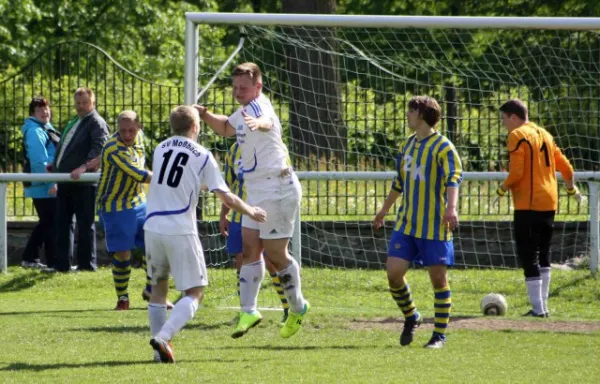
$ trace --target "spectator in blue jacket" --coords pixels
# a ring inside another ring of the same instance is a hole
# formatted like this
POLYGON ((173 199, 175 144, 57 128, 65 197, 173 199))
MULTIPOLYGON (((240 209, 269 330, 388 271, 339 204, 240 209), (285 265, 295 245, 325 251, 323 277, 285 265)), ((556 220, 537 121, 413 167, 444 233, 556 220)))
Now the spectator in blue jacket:
MULTIPOLYGON (((22 266, 28 268, 42 268, 46 267, 39 259, 39 249, 43 244, 46 261, 48 267, 54 267, 56 251, 56 244, 53 226, 55 220, 57 183, 33 182, 25 187, 24 196, 33 199, 33 204, 37 213, 39 220, 28 241, 22 257, 22 266)), ((55 156, 57 139, 61 136, 50 124, 51 114, 49 102, 42 97, 34 97, 29 106, 29 117, 25 119, 24 124, 21 128, 24 139, 26 162, 29 162, 30 173, 46 173, 46 165, 51 164, 55 156)))

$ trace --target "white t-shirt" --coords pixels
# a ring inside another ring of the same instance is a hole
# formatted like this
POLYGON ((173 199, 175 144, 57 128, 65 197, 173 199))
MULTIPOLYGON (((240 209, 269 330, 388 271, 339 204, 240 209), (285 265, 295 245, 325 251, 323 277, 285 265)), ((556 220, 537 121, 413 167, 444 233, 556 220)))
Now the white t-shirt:
POLYGON ((237 109, 228 119, 229 124, 236 129, 237 140, 239 144, 241 152, 241 172, 243 172, 243 178, 246 183, 256 181, 270 171, 277 172, 290 167, 288 160, 288 150, 282 140, 282 131, 281 124, 269 99, 262 94, 248 104, 237 109), (258 118, 263 116, 267 116, 272 120, 273 124, 272 128, 265 132, 258 130, 252 131, 246 126, 242 112, 244 112, 250 116, 258 118))
POLYGON ((205 148, 191 139, 179 136, 174 136, 160 143, 155 150, 153 157, 153 175, 147 198, 146 220, 144 226, 145 230, 166 235, 178 235, 197 234, 197 228, 196 207, 201 189, 204 185, 211 191, 230 192, 222 176, 218 165, 212 154, 205 148))

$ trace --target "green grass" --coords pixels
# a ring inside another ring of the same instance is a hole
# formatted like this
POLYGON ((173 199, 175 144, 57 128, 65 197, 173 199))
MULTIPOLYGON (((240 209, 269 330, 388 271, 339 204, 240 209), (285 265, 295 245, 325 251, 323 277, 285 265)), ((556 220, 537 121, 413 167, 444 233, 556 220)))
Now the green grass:
MULTIPOLYGON (((233 317, 233 310, 222 308, 235 304, 234 272, 229 269, 209 270, 211 284, 207 291, 205 306, 197 312, 196 317, 174 340, 178 363, 174 365, 152 364, 145 304, 139 298, 143 281, 142 271, 134 271, 131 288, 133 309, 127 312, 113 312, 115 301, 110 271, 103 269, 96 273, 51 275, 11 268, 8 274, 0 275, 0 323, 2 347, 0 351, 0 383, 49 382, 66 383, 97 382, 265 382, 351 383, 422 382, 464 383, 515 382, 531 383, 596 382, 600 371, 597 360, 600 355, 600 332, 552 332, 550 326, 557 321, 575 324, 584 320, 600 326, 600 284, 585 271, 554 271, 551 304, 553 318, 524 320, 518 316, 527 309, 522 273, 518 271, 454 270, 450 272, 455 321, 479 317, 479 301, 483 294, 493 291, 505 294, 509 303, 508 319, 539 326, 540 331, 528 332, 516 329, 493 331, 470 329, 453 329, 451 320, 448 342, 444 350, 432 351, 420 348, 430 335, 430 323, 418 330, 413 346, 401 348, 398 343, 399 325, 378 326, 383 318, 400 315, 386 291, 385 273, 381 271, 351 271, 308 269, 303 270, 303 289, 314 307, 301 332, 290 340, 278 338, 279 311, 262 311, 266 322, 239 340, 230 339, 231 326, 224 324, 233 317)), ((408 277, 418 306, 426 318, 432 317, 432 295, 426 271, 410 271, 408 277)), ((276 306, 275 294, 265 281, 260 305, 276 306)))

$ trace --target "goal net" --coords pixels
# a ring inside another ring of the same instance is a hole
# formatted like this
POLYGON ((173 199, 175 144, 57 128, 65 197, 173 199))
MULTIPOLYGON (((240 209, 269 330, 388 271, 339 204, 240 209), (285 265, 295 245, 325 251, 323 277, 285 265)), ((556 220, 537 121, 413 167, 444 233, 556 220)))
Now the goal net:
MULTIPOLYGON (((301 245, 304 285, 308 297, 312 288, 332 293, 330 306, 372 308, 395 308, 392 301, 386 294, 385 265, 386 251, 397 206, 388 213, 386 229, 375 231, 370 224, 390 189, 391 178, 376 176, 383 171, 393 171, 399 142, 410 134, 405 118, 408 100, 415 95, 435 96, 442 108, 442 119, 437 128, 455 144, 467 176, 460 189, 459 212, 461 224, 454 238, 456 266, 450 273, 452 288, 471 293, 477 306, 479 296, 490 291, 502 292, 506 286, 522 286, 522 295, 513 299, 525 309, 527 305, 523 279, 516 256, 511 228, 512 210, 509 196, 494 206, 495 194, 502 172, 507 170, 506 131, 502 128, 498 108, 506 100, 517 97, 528 103, 531 120, 549 129, 577 171, 597 171, 600 157, 600 39, 595 31, 499 29, 340 28, 246 25, 242 27, 202 26, 201 38, 226 33, 245 37, 242 51, 199 100, 221 114, 231 114, 236 107, 231 95, 229 74, 233 65, 245 61, 257 62, 264 72, 264 93, 271 99, 282 122, 284 134, 296 170, 324 172, 321 179, 302 180, 301 245), (357 287, 356 303, 335 303, 335 291, 357 287), (357 181, 343 175, 357 171, 373 172, 373 177, 357 181)), ((575 278, 578 269, 589 269, 590 245, 590 223, 587 182, 578 184, 585 197, 581 204, 567 198, 562 185, 552 245, 552 260, 559 281, 575 278)), ((218 70, 210 55, 211 49, 199 47, 200 87, 218 70)), ((202 208, 205 220, 217 220, 219 205, 207 198, 202 208)), ((220 152, 232 144, 212 135, 207 128, 203 139, 220 152)), ((234 274, 230 270, 221 275, 230 287, 223 286, 223 293, 236 291, 234 274)), ((267 288, 263 304, 278 306, 275 295, 267 288)), ((421 288, 429 293, 428 283, 421 288)), ((227 296, 235 304, 234 294, 227 296)))

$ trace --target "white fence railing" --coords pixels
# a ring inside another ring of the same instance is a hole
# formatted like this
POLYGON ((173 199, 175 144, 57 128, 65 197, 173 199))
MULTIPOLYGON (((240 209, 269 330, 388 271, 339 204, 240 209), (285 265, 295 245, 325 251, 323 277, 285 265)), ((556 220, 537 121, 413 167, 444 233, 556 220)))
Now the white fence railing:
MULTIPOLYGON (((6 272, 8 264, 7 257, 8 236, 7 231, 8 214, 7 207, 7 183, 28 181, 35 182, 97 182, 99 178, 99 173, 85 174, 77 181, 72 180, 69 174, 39 174, 17 173, 0 173, 0 272, 6 272)), ((600 213, 599 199, 600 181, 600 172, 576 172, 575 177, 578 183, 588 183, 589 198, 588 202, 589 206, 590 252, 590 270, 594 273, 598 272, 600 245, 600 225, 599 221, 600 213)), ((395 172, 296 172, 300 180, 343 180, 347 181, 358 180, 390 180, 395 176, 395 172)), ((507 174, 500 172, 464 172, 464 180, 477 181, 499 181, 504 179, 507 174)), ((300 260, 300 217, 297 217, 294 234, 290 245, 294 251, 294 257, 300 260)))

